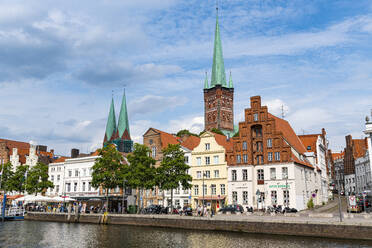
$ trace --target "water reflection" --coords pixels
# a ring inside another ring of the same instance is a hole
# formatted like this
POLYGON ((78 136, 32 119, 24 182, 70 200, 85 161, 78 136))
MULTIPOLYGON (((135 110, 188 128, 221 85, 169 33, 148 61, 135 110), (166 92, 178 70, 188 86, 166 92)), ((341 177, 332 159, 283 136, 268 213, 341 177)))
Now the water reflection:
POLYGON ((24 221, 22 222, 7 222, 3 224, 0 223, 0 247, 101 247, 105 248, 124 247, 178 247, 184 248, 195 247, 209 248, 224 247, 253 247, 265 248, 280 247, 292 248, 323 247, 372 247, 372 242, 360 241, 350 241, 331 239, 324 239, 269 235, 255 235, 242 233, 220 232, 192 231, 188 230, 174 229, 112 225, 67 224, 63 223, 42 222, 24 221))

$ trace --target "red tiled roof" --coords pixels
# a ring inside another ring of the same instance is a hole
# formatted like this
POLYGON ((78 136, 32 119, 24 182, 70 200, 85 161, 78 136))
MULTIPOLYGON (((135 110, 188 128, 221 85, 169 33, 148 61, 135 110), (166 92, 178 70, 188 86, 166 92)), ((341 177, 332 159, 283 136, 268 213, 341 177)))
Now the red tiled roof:
POLYGON ((229 140, 226 139, 228 138, 224 135, 213 133, 215 137, 216 142, 220 145, 224 147, 226 152, 229 151, 231 151, 233 148, 233 143, 229 140))
POLYGON ((60 157, 53 161, 53 163, 57 163, 66 162, 64 161, 70 157, 62 157, 64 156, 60 157))
POLYGON ((9 150, 9 155, 13 155, 13 148, 17 148, 17 152, 19 156, 19 161, 23 164, 27 163, 26 162, 26 155, 29 155, 29 151, 30 145, 29 143, 11 140, 5 139, 0 139, 0 142, 5 142, 7 147, 9 150))
POLYGON ((298 164, 309 167, 310 168, 314 168, 314 166, 310 163, 307 161, 302 161, 296 157, 293 153, 291 153, 291 157, 292 161, 293 161, 298 164))
POLYGON ((181 144, 182 146, 188 148, 186 149, 192 150, 197 146, 200 144, 200 138, 196 136, 190 135, 191 136, 187 137, 185 141, 181 144))
POLYGON ((307 151, 299 138, 293 130, 289 123, 287 121, 277 117, 269 113, 268 112, 268 116, 275 119, 276 129, 282 132, 283 136, 288 143, 298 152, 302 154, 303 154, 307 151))
POLYGON ((341 153, 332 153, 332 156, 333 160, 336 160, 344 157, 344 152, 339 152, 341 153))
POLYGON ((358 158, 363 157, 365 155, 366 151, 368 148, 367 142, 367 138, 363 139, 352 139, 353 145, 354 146, 353 153, 355 159, 358 158))
POLYGON ((309 135, 298 135, 298 136, 305 148, 307 152, 312 152, 316 153, 316 144, 318 137, 322 134, 313 134, 309 135), (310 147, 310 149, 307 148, 310 147))
POLYGON ((163 149, 167 147, 169 143, 170 144, 180 144, 180 138, 166 132, 153 128, 155 131, 160 133, 161 142, 162 146, 163 149))

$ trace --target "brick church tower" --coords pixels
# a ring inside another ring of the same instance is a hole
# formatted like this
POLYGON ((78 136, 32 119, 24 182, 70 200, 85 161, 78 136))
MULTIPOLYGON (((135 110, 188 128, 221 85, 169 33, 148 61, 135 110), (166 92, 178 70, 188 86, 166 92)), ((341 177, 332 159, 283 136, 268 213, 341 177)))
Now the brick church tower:
POLYGON ((233 103, 234 91, 232 79, 230 74, 229 84, 227 84, 223 57, 218 18, 218 7, 217 12, 215 32, 214 48, 212 72, 211 81, 210 86, 208 81, 207 74, 204 85, 204 90, 205 130, 210 130, 213 128, 219 129, 227 135, 231 137, 234 133, 234 120, 233 103))

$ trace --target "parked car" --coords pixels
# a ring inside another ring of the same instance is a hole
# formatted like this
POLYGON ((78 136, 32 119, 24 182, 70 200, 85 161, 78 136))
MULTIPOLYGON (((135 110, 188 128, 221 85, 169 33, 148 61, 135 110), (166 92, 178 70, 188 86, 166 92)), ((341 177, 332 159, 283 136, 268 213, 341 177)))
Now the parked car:
POLYGON ((299 211, 297 209, 293 208, 286 207, 283 209, 283 213, 296 213, 299 211))
POLYGON ((227 212, 234 213, 238 212, 243 213, 244 211, 244 207, 243 209, 242 205, 236 204, 233 204, 229 205, 225 207, 220 209, 219 212, 221 212, 225 214, 227 212))

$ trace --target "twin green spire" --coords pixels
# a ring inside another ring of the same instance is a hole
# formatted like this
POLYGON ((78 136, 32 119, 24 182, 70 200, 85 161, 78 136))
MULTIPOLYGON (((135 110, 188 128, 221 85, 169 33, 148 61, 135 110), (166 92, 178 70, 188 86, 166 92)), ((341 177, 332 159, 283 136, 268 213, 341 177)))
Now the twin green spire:
POLYGON ((220 85, 227 88, 232 88, 232 84, 231 73, 230 76, 230 80, 229 85, 227 84, 223 57, 222 46, 220 35, 220 30, 218 20, 218 10, 217 8, 216 23, 215 31, 214 48, 213 59, 212 72, 210 88, 208 85, 208 81, 207 77, 204 84, 204 88, 206 89, 215 87, 216 85, 220 85))
POLYGON ((124 92, 118 121, 118 125, 116 125, 116 118, 113 97, 111 102, 109 114, 106 126, 106 130, 104 140, 104 145, 108 144, 109 143, 114 143, 116 144, 121 142, 122 141, 127 141, 131 140, 130 135, 129 124, 128 113, 127 109, 125 92, 124 92))

